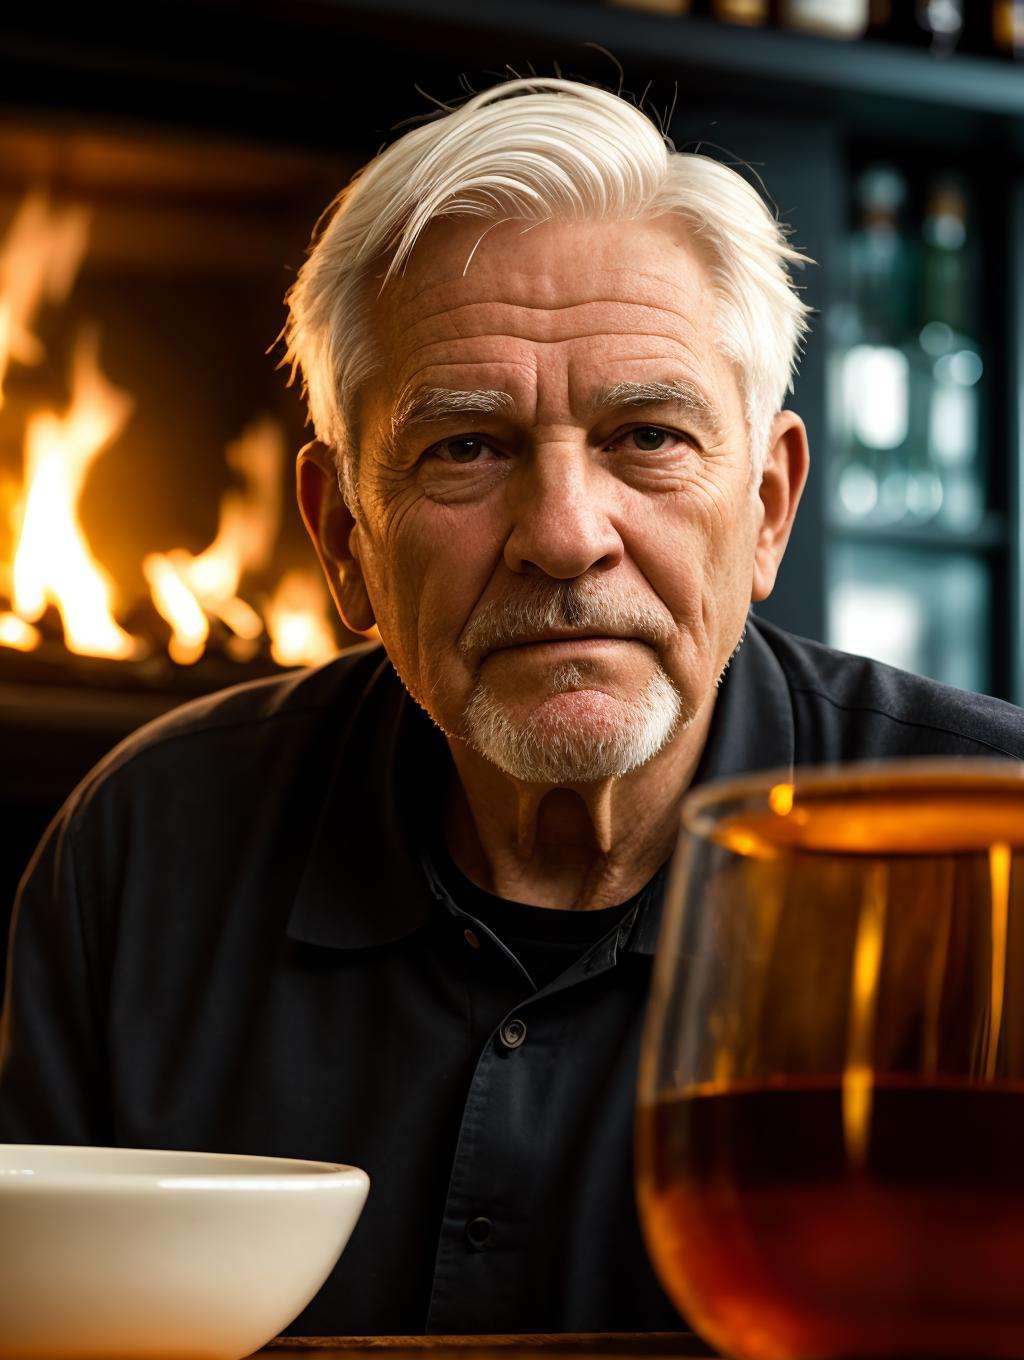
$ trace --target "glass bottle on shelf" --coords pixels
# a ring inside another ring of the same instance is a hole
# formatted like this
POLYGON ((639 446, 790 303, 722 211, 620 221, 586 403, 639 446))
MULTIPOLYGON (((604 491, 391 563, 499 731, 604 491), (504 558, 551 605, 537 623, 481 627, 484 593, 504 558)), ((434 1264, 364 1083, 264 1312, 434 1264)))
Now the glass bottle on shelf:
POLYGON ((992 580, 984 557, 970 551, 899 544, 840 541, 832 545, 828 556, 827 637, 829 645, 876 659, 974 692, 991 693, 991 669, 993 605, 992 580))
POLYGON ((993 48, 997 54, 1017 59, 1024 57, 1024 0, 992 0, 991 11, 991 35, 993 48))
POLYGON ((907 512, 907 486, 912 394, 911 368, 914 355, 912 309, 917 267, 916 243, 903 227, 902 215, 907 196, 906 180, 894 166, 875 163, 864 170, 856 184, 856 225, 847 242, 844 300, 830 312, 830 410, 834 450, 834 502, 836 515, 843 520, 890 524, 902 520, 907 512))
POLYGON ((915 0, 914 17, 917 28, 932 52, 941 56, 949 55, 955 50, 962 34, 964 20, 963 9, 965 0, 915 0))
POLYGON ((927 449, 927 464, 939 476, 942 488, 937 517, 940 523, 954 531, 968 533, 979 525, 984 511, 984 488, 980 469, 979 388, 984 366, 976 336, 972 244, 969 236, 967 191, 963 176, 952 170, 935 177, 928 188, 923 227, 923 261, 917 372, 921 372, 921 417, 924 429, 915 432, 915 442, 927 449))
POLYGON ((606 0, 607 3, 615 7, 667 15, 677 15, 688 14, 693 11, 693 0, 606 0))
POLYGON ((770 16, 770 0, 712 0, 711 11, 713 17, 723 22, 752 27, 766 26, 770 16))
POLYGON ((842 39, 856 39, 862 37, 867 31, 869 19, 869 0, 778 0, 778 20, 782 27, 842 39))
POLYGON ((907 40, 904 31, 904 11, 892 0, 869 0, 868 37, 903 43, 907 40))
POLYGON ((1024 55, 1024 0, 971 0, 965 6, 965 24, 962 48, 976 55, 1021 59, 1024 55))
POLYGON ((959 43, 964 27, 964 0, 889 0, 871 0, 870 35, 913 47, 927 47, 937 55, 944 56, 954 51, 959 43))

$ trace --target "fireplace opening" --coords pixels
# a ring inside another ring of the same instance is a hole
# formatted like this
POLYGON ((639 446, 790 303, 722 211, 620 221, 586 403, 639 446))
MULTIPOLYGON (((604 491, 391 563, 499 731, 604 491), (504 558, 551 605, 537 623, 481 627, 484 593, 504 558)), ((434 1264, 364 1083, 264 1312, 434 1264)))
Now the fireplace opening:
POLYGON ((341 642, 317 565, 292 505, 293 454, 309 432, 274 343, 284 317, 283 295, 303 256, 312 223, 351 170, 337 158, 261 147, 0 125, 0 682, 45 673, 86 684, 113 669, 125 684, 194 691, 224 683, 225 674, 324 661, 341 642), (107 664, 82 667, 73 657, 107 664))
POLYGON ((15 885, 45 824, 89 767, 134 727, 190 697, 296 665, 317 664, 357 638, 340 627, 294 503, 294 453, 311 436, 297 382, 290 387, 278 337, 285 318, 284 295, 305 255, 313 224, 355 168, 342 154, 42 115, 0 120, 0 744, 0 793, 7 822, 0 859, 3 942, 15 885))

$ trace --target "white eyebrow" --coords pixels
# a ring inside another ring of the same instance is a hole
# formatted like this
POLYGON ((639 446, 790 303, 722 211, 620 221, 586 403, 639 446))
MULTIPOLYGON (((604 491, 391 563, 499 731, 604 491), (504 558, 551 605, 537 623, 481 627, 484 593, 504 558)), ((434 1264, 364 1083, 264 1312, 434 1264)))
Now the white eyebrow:
MULTIPOLYGON (((390 422, 390 446, 394 451, 407 432, 414 425, 438 422, 458 415, 508 413, 516 407, 511 393, 497 389, 460 390, 437 387, 415 387, 402 392, 396 403, 390 422)), ((595 403, 598 410, 612 410, 659 405, 671 405, 682 408, 715 439, 721 440, 724 434, 721 417, 717 408, 696 384, 683 379, 661 382, 620 382, 602 392, 595 403)))
POLYGON ((397 445, 407 430, 413 425, 441 421, 452 416, 468 414, 491 414, 514 410, 515 402, 510 393, 496 389, 458 390, 436 387, 417 387, 403 391, 396 403, 391 420, 391 439, 393 447, 397 445))
POLYGON ((664 382, 619 382, 599 395, 596 405, 599 410, 624 409, 643 406, 670 405, 683 408, 691 417, 719 441, 724 435, 721 415, 714 404, 695 383, 681 379, 664 382))

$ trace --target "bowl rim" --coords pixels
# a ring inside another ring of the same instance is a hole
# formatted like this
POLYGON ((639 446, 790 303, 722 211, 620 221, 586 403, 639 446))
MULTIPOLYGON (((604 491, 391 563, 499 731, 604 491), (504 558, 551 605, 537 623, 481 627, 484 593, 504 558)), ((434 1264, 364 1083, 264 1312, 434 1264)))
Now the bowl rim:
POLYGON ((296 1192, 369 1186, 370 1178, 363 1169, 349 1164, 258 1154, 211 1152, 192 1149, 118 1147, 82 1144, 0 1143, 0 1191, 24 1190, 35 1193, 48 1188, 98 1192, 122 1186, 138 1189, 197 1190, 276 1190, 296 1192), (161 1154, 184 1160, 181 1171, 75 1169, 43 1169, 2 1165, 5 1160, 15 1160, 20 1151, 28 1156, 39 1148, 56 1149, 72 1152, 107 1153, 113 1156, 161 1154), (187 1170, 188 1160, 261 1164, 268 1169, 230 1172, 187 1170), (282 1164, 297 1169, 283 1174, 272 1169, 282 1164))

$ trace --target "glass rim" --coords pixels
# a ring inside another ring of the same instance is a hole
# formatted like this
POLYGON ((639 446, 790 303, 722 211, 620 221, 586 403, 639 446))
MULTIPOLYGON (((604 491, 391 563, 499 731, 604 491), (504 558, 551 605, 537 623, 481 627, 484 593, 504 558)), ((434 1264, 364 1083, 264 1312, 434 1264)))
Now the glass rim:
POLYGON ((704 837, 712 835, 720 812, 730 805, 769 804, 773 789, 789 786, 798 797, 801 791, 867 792, 884 780, 888 791, 911 791, 940 777, 938 788, 961 789, 972 786, 1024 792, 1024 761, 1012 756, 999 757, 939 755, 774 767, 704 782, 685 795, 680 811, 680 821, 684 831, 704 837))

